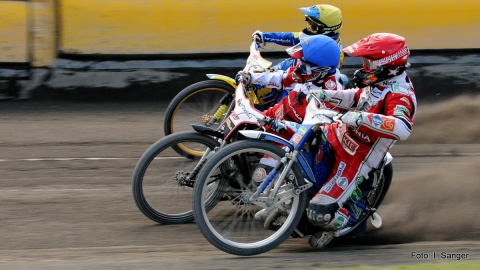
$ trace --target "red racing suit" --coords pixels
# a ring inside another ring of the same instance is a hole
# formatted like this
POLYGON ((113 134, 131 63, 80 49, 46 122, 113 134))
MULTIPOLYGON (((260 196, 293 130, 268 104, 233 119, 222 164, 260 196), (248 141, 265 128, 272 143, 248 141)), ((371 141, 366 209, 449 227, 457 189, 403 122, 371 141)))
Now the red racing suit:
MULTIPOLYGON (((276 104, 263 112, 264 115, 279 120, 285 120, 302 123, 305 116, 308 103, 306 99, 306 93, 303 93, 300 89, 302 85, 300 84, 295 84, 290 92, 276 104)), ((287 71, 279 71, 274 72, 252 73, 251 76, 251 83, 265 85, 271 88, 283 88, 283 84, 284 76, 287 71)), ((337 69, 335 73, 330 76, 318 81, 314 83, 315 87, 335 91, 344 89, 344 87, 340 80, 340 71, 337 69)), ((269 167, 271 168, 275 167, 276 161, 273 157, 265 156, 260 161, 260 167, 255 170, 253 180, 258 182, 263 181, 268 174, 268 172, 265 168, 269 167)), ((293 131, 286 129, 287 133, 277 134, 287 140, 288 140, 293 136, 293 131)), ((321 178, 325 179, 326 177, 325 169, 318 167, 315 171, 316 175, 321 175, 321 178)), ((321 158, 325 149, 317 149, 319 150, 312 154, 321 158)), ((267 131, 272 132, 267 126, 267 131)))
POLYGON ((408 138, 411 132, 417 104, 414 89, 406 73, 403 73, 379 83, 373 87, 368 87, 361 89, 348 89, 341 91, 324 91, 328 96, 339 103, 339 107, 361 111, 362 124, 356 128, 337 122, 325 127, 324 131, 334 150, 334 166, 331 174, 327 181, 311 200, 307 212, 312 223, 327 229, 339 230, 354 223, 365 208, 365 204, 361 191, 358 186, 364 179, 368 179, 368 174, 373 168, 377 168, 381 163, 385 155, 397 140, 404 140, 408 138))
MULTIPOLYGON (((287 96, 286 96, 277 103, 263 112, 263 115, 280 120, 285 120, 302 123, 305 116, 306 110, 308 103, 306 99, 306 93, 301 93, 301 87, 294 87, 301 85, 296 84, 287 96)), ((285 71, 280 71, 273 72, 251 73, 251 83, 265 85, 270 88, 283 88, 283 78, 285 71)), ((315 89, 323 89, 335 91, 344 89, 344 87, 340 80, 340 71, 337 69, 335 73, 330 76, 318 81, 314 83, 315 89)), ((294 134, 283 134, 282 137, 288 139, 294 134)))

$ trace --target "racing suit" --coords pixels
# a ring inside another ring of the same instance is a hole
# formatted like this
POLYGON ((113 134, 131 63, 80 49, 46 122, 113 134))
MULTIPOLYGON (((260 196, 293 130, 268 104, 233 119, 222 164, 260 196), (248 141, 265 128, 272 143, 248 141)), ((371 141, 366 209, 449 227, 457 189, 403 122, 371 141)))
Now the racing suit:
MULTIPOLYGON (((282 119, 299 123, 303 122, 303 116, 304 118, 307 104, 306 97, 306 93, 302 93, 296 85, 295 83, 290 86, 294 89, 289 91, 288 95, 279 100, 278 103, 267 109, 262 113, 271 118, 282 119)), ((283 77, 284 71, 278 71, 272 72, 252 73, 250 83, 257 85, 264 85, 270 88, 283 89, 283 77)), ((340 80, 340 71, 337 69, 334 74, 323 79, 317 81, 312 84, 317 88, 315 89, 337 90, 341 90, 345 88, 340 80)))
POLYGON ((350 89, 339 91, 325 90, 326 95, 333 99, 338 101, 340 107, 347 109, 353 109, 361 112, 361 123, 358 127, 348 126, 343 123, 336 122, 325 127, 324 131, 334 150, 334 166, 329 178, 311 200, 307 209, 307 215, 312 223, 327 230, 338 230, 355 223, 365 208, 365 201, 359 186, 368 176, 369 172, 380 165, 385 155, 397 140, 404 140, 408 138, 413 126, 413 120, 416 110, 416 99, 413 86, 405 72, 371 87, 350 89))
MULTIPOLYGON (((265 116, 279 120, 285 120, 300 123, 302 123, 305 116, 308 103, 306 99, 306 93, 299 91, 301 84, 292 84, 293 89, 276 104, 262 112, 265 116)), ((311 166, 314 170, 315 178, 320 179, 316 183, 315 190, 318 190, 327 177, 331 169, 331 165, 329 161, 330 148, 319 145, 319 149, 313 150, 309 153, 311 162, 311 166)), ((284 71, 279 71, 274 72, 252 73, 250 83, 257 84, 266 85, 271 88, 283 88, 284 71)), ((265 156, 260 159, 260 164, 255 170, 252 179, 256 185, 263 181, 268 174, 275 166, 276 160, 269 156, 265 156)), ((314 83, 315 87, 334 91, 345 89, 340 80, 340 71, 337 69, 334 74, 323 79, 319 80, 314 83)), ((287 140, 294 135, 292 130, 287 129, 282 133, 277 133, 267 126, 266 131, 273 132, 287 140)), ((334 106, 327 105, 331 110, 334 106)))

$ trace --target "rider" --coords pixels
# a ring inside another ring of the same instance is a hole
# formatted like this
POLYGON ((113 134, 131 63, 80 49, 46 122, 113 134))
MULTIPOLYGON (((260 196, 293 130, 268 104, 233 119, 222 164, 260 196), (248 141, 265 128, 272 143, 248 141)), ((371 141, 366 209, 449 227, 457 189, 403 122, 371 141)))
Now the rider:
MULTIPOLYGON (((267 43, 273 43, 284 46, 293 46, 299 43, 303 38, 315 35, 325 35, 335 40, 340 48, 340 61, 337 68, 339 68, 343 65, 344 55, 342 51, 342 44, 340 36, 340 32, 342 27, 342 17, 341 10, 335 6, 324 4, 320 4, 309 7, 303 7, 299 9, 305 14, 305 21, 307 21, 307 27, 300 32, 262 32, 259 30, 255 31, 251 36, 264 45, 267 43)), ((292 65, 292 59, 287 59, 273 67, 275 71, 277 69, 285 70, 292 65)))
MULTIPOLYGON (((312 198, 307 209, 307 216, 311 223, 321 228, 323 232, 312 235, 309 242, 312 247, 322 247, 329 243, 334 237, 334 232, 354 224, 365 209, 365 199, 359 185, 368 178, 368 173, 374 168, 378 167, 389 150, 397 140, 404 140, 409 137, 413 124, 413 119, 416 112, 416 98, 413 86, 405 71, 409 67, 408 58, 410 54, 404 38, 398 35, 387 33, 375 33, 345 48, 344 52, 351 56, 363 58, 363 68, 355 71, 353 80, 357 88, 348 89, 341 91, 329 90, 311 83, 298 83, 294 89, 298 92, 306 92, 311 95, 315 95, 327 102, 331 100, 339 101, 333 105, 350 110, 341 116, 341 123, 337 122, 326 126, 324 131, 333 149, 335 158, 332 171, 328 179, 317 193, 312 198)), ((267 212, 263 210, 256 214, 271 215, 278 215, 278 211, 267 212)), ((277 132, 282 130, 278 128, 279 124, 274 127, 277 132)), ((302 102, 302 107, 306 106, 306 102, 302 102)))
MULTIPOLYGON (((339 61, 339 48, 334 40, 324 35, 315 35, 301 40, 300 43, 287 49, 287 52, 294 61, 294 65, 286 70, 268 71, 260 73, 250 73, 241 71, 236 75, 237 80, 242 79, 244 84, 265 85, 270 88, 281 89, 289 87, 294 89, 276 104, 263 112, 264 115, 270 118, 290 121, 301 123, 305 115, 307 103, 306 98, 307 91, 299 91, 296 85, 304 83, 308 83, 320 88, 332 90, 342 90, 343 86, 340 80, 340 73, 337 68, 339 61)), ((253 177, 254 183, 259 184, 274 167, 276 162, 274 158, 265 156, 260 160, 260 164, 254 172, 253 177)), ((281 122, 273 121, 267 126, 267 130, 276 132, 285 139, 289 139, 293 134, 291 130, 286 129, 281 122)), ((321 148, 315 154, 315 159, 324 156, 326 148, 321 148)), ((324 169, 319 167, 315 171, 324 174, 324 169)))
MULTIPOLYGON (((313 6, 300 8, 300 11, 304 13, 307 26, 300 32, 263 32, 259 30, 255 31, 252 36, 257 42, 262 44, 273 43, 284 46, 293 46, 299 43, 303 38, 319 35, 325 35, 335 40, 339 48, 340 61, 337 67, 340 69, 344 61, 344 54, 342 50, 342 44, 340 36, 340 32, 342 27, 342 17, 341 10, 335 6, 324 4, 319 4, 313 6)), ((268 100, 279 101, 287 95, 291 89, 284 89, 281 91, 272 91, 271 88, 258 85, 256 93, 258 97, 267 108, 273 104, 267 102, 268 100)), ((274 70, 286 70, 296 64, 296 59, 289 58, 284 60, 271 68, 274 70)), ((343 85, 347 85, 349 80, 346 75, 339 73, 340 81, 343 85)))
MULTIPOLYGON (((350 56, 363 58, 363 69, 356 70, 353 80, 357 88, 340 91, 333 91, 327 90, 310 93, 322 98, 328 97, 340 101, 337 105, 350 110, 341 117, 342 123, 336 122, 326 127, 325 133, 334 150, 335 156, 334 167, 329 179, 311 200, 307 209, 307 216, 313 224, 323 228, 326 232, 312 236, 309 241, 311 247, 323 247, 334 237, 332 232, 353 225, 365 208, 365 200, 359 186, 368 177, 368 173, 379 166, 387 152, 397 140, 404 140, 408 138, 413 126, 413 119, 416 112, 416 98, 413 86, 405 71, 409 65, 407 61, 410 54, 404 38, 398 35, 387 33, 375 33, 345 48, 344 52, 350 56)), ((302 85, 310 91, 318 88, 311 85, 302 85)))

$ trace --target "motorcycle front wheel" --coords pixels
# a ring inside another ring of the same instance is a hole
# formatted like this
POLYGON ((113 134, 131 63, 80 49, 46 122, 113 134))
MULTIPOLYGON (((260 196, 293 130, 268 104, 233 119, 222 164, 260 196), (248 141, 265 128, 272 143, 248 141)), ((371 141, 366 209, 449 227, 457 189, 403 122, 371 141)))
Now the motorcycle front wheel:
MULTIPOLYGON (((256 219, 255 214, 264 209, 258 201, 252 203, 249 199, 256 189, 252 182, 252 175, 258 164, 261 157, 268 155, 280 160, 285 154, 285 150, 271 143, 257 140, 243 140, 228 145, 220 150, 206 162, 198 177, 194 188, 193 205, 194 217, 201 232, 209 242, 222 251, 235 255, 246 256, 260 254, 273 249, 282 243, 292 234, 305 210, 306 204, 306 192, 295 193, 295 189, 305 183, 299 165, 295 164, 279 185, 280 189, 278 193, 274 198, 275 203, 265 208, 270 214, 277 210, 282 214, 271 221, 275 225, 274 229, 265 227, 266 221, 256 219), (219 194, 223 193, 223 200, 217 200, 214 204, 210 203, 209 186, 215 182, 219 194)), ((263 195, 262 199, 268 200, 268 195, 263 195)))
MULTIPOLYGON (((173 133, 183 131, 191 131, 191 124, 203 125, 210 126, 214 128, 216 124, 220 123, 227 115, 218 109, 223 105, 229 106, 235 89, 229 84, 223 81, 217 80, 206 80, 191 85, 185 88, 176 95, 169 104, 166 110, 164 122, 164 132, 166 136, 173 133)), ((182 144, 178 144, 172 148, 182 155, 189 155, 194 154, 191 148, 182 144)))
MULTIPOLYGON (((193 187, 195 177, 191 175, 203 156, 199 153, 204 153, 208 149, 211 151, 219 145, 218 141, 206 135, 193 132, 179 132, 162 138, 148 148, 137 162, 132 179, 132 188, 134 200, 138 208, 145 216, 154 221, 163 224, 172 224, 187 223, 193 221, 193 214, 191 206, 193 187), (180 156, 171 148, 181 143, 198 153, 197 155, 180 156), (192 178, 188 180, 188 175, 192 178)), ((213 191, 215 187, 211 185, 213 191)))

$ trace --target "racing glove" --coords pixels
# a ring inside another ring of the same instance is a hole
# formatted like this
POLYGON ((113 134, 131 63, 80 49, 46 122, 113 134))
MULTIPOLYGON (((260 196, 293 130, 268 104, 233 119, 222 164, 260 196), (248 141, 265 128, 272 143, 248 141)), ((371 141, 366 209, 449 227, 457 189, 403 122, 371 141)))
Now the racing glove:
POLYGON ((277 133, 281 134, 286 132, 286 127, 285 123, 282 122, 278 120, 274 119, 270 119, 268 122, 270 129, 271 130, 277 133))
POLYGON ((358 127, 362 125, 363 123, 362 117, 362 113, 360 112, 353 111, 349 111, 342 115, 341 117, 341 121, 346 124, 353 127, 358 127))
POLYGON ((252 40, 256 41, 257 44, 263 44, 261 45, 265 46, 265 43, 263 39, 263 32, 262 32, 258 30, 256 31, 252 34, 252 40))
POLYGON ((251 80, 251 74, 249 72, 243 71, 239 71, 236 75, 235 77, 235 81, 238 85, 241 81, 244 85, 246 85, 250 84, 251 80))

